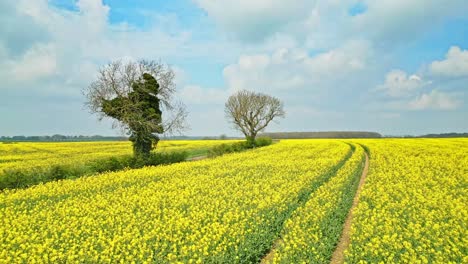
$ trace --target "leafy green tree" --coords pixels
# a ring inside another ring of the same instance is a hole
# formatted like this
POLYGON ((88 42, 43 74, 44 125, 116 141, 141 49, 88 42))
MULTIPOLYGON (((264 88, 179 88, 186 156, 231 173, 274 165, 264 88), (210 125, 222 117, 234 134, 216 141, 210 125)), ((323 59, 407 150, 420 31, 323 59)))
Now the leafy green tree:
POLYGON ((185 121, 187 114, 183 105, 179 102, 173 103, 172 96, 175 91, 173 71, 168 67, 158 62, 150 61, 129 62, 125 64, 119 61, 107 65, 100 70, 98 79, 92 83, 84 92, 87 98, 87 104, 93 113, 100 113, 100 118, 109 117, 117 121, 113 124, 122 128, 132 142, 135 157, 142 158, 147 158, 152 150, 157 146, 160 134, 181 132, 187 128, 185 121), (166 123, 163 119, 164 109, 167 114, 166 123))
POLYGON ((131 134, 130 139, 133 143, 134 151, 136 155, 148 155, 154 146, 156 146, 159 140, 157 133, 161 134, 163 131, 160 104, 160 100, 157 96, 159 89, 159 85, 154 77, 148 73, 144 73, 141 80, 136 81, 132 86, 133 90, 126 95, 108 100, 103 99, 102 106, 102 111, 107 115, 120 121, 125 122, 128 126, 131 134))

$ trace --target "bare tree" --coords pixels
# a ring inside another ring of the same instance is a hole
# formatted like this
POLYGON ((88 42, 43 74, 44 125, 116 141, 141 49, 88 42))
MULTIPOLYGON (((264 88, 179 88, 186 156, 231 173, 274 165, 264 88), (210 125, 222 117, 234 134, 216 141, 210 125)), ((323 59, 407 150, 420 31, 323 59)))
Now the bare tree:
POLYGON ((286 116, 283 107, 283 103, 277 98, 265 94, 252 92, 250 91, 242 90, 230 96, 228 100, 225 104, 225 112, 227 119, 235 126, 233 127, 243 133, 250 144, 254 144, 257 134, 266 128, 270 122, 277 118, 286 116))
POLYGON ((130 135, 130 139, 133 143, 135 155, 141 154, 148 155, 151 149, 155 148, 159 140, 158 134, 173 134, 180 133, 188 128, 186 122, 187 112, 184 105, 173 98, 176 88, 174 81, 175 74, 170 67, 157 61, 140 60, 136 62, 113 61, 100 69, 96 80, 82 91, 87 99, 86 104, 90 111, 99 115, 100 120, 106 117, 114 118, 114 127, 119 127, 126 133, 130 135))

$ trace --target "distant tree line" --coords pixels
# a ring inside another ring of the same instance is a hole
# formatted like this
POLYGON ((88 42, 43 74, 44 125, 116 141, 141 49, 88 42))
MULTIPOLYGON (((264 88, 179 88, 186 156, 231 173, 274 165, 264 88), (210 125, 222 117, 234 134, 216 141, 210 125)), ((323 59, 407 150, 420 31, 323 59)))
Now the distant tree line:
MULTIPOLYGON (((99 141, 123 141, 128 140, 128 137, 120 136, 110 136, 92 135, 92 136, 74 135, 70 136, 57 134, 50 136, 49 135, 43 136, 25 136, 21 135, 17 136, 0 136, 0 142, 60 142, 99 141)), ((164 136, 160 139, 167 140, 221 140, 236 139, 240 139, 240 137, 233 137, 227 136, 223 134, 219 136, 164 136)))
POLYGON ((359 132, 351 131, 353 132, 343 131, 329 131, 327 132, 286 132, 264 133, 260 134, 261 137, 269 137, 275 139, 296 139, 317 138, 381 138, 382 136, 381 134, 374 132, 359 132))
POLYGON ((432 134, 428 134, 416 136, 411 135, 397 136, 386 136, 384 137, 391 138, 457 138, 468 137, 468 133, 459 133, 451 132, 453 133, 448 133, 432 134))
MULTIPOLYGON (((263 133, 258 136, 263 137, 268 137, 274 139, 294 139, 317 138, 453 138, 468 137, 468 133, 452 133, 430 134, 415 136, 412 135, 396 136, 387 135, 383 136, 381 134, 374 132, 357 132, 335 131, 329 132, 287 132, 263 133)), ((129 139, 127 137, 119 136, 105 136, 97 135, 87 136, 81 135, 69 136, 57 134, 51 136, 45 135, 47 136, 0 136, 0 142, 62 142, 85 141, 124 141, 129 139)), ((238 139, 240 137, 229 137, 225 135, 218 136, 220 137, 212 136, 170 136, 162 137, 163 140, 195 140, 238 139)))
POLYGON ((50 136, 49 135, 43 136, 10 136, 12 137, 4 136, 0 136, 0 141, 7 142, 62 142, 83 141, 111 141, 128 140, 128 137, 106 136, 95 135, 91 136, 85 136, 81 135, 69 136, 57 134, 50 136))
POLYGON ((350 131, 330 131, 326 132, 283 132, 263 133, 259 135, 262 137, 269 137, 275 139, 295 139, 318 138, 455 138, 468 137, 468 133, 442 133, 438 134, 412 135, 394 136, 390 135, 386 135, 382 136, 381 134, 374 132, 350 131))

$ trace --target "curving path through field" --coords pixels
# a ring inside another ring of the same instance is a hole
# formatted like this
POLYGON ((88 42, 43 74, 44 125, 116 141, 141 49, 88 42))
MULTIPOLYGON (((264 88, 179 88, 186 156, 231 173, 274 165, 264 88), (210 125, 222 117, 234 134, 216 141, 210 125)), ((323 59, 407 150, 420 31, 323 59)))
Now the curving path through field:
POLYGON ((332 256, 330 263, 333 264, 339 264, 344 263, 344 251, 348 248, 350 241, 350 232, 353 215, 353 211, 359 202, 359 197, 367 176, 369 164, 369 158, 367 153, 365 153, 365 166, 360 179, 357 191, 353 200, 353 203, 350 209, 347 217, 344 224, 342 233, 338 244, 332 256))
MULTIPOLYGON (((331 179, 331 178, 335 176, 338 171, 348 162, 351 157, 355 152, 355 146, 348 143, 346 143, 350 148, 348 153, 341 162, 334 167, 328 177, 323 178, 320 184, 318 184, 308 192, 307 198, 303 199, 297 205, 288 215, 292 215, 294 210, 306 204, 311 195, 321 186, 331 179)), ((279 245, 283 243, 281 236, 280 235, 273 243, 271 247, 267 253, 260 259, 260 264, 265 264, 272 263, 277 250, 279 245)))
POLYGON ((209 157, 206 155, 199 155, 201 156, 196 156, 186 159, 186 161, 196 161, 206 159, 209 157))

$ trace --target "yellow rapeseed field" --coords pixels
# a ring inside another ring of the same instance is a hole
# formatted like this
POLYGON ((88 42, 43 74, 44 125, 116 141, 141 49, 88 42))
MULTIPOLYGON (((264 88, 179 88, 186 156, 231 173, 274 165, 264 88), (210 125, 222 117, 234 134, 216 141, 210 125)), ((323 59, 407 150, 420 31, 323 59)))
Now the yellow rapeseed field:
MULTIPOLYGON (((262 261, 278 263, 328 263, 341 234, 344 220, 348 214, 362 171, 365 152, 369 152, 370 162, 369 171, 351 222, 350 244, 345 252, 346 263, 468 263, 468 139, 361 139, 357 140, 284 140, 270 146, 205 160, 107 173, 71 180, 62 180, 34 186, 26 189, 0 191, 0 263, 258 263, 262 261)), ((130 144, 126 142, 115 145, 89 147, 89 155, 102 147, 102 152, 118 152, 119 147, 130 153, 130 144)), ((0 149, 11 148, 8 155, 0 155, 0 163, 23 162, 21 154, 16 155, 18 160, 14 161, 14 145, 0 149)), ((76 154, 63 155, 62 160, 73 159, 76 154)), ((190 147, 186 146, 166 145, 168 149, 190 147)), ((59 155, 50 154, 51 160, 60 160, 59 155)), ((26 156, 35 155, 32 147, 26 156)), ((65 146, 61 153, 67 153, 65 146)))
POLYGON ((304 205, 295 210, 292 216, 286 222, 278 246, 274 251, 273 263, 327 263, 330 259, 341 234, 343 224, 351 205, 364 164, 364 149, 358 145, 354 145, 356 149, 352 156, 337 172, 330 180, 322 185, 310 198, 304 205))
POLYGON ((383 140, 362 140, 358 141, 369 147, 371 155, 370 169, 352 224, 350 248, 347 253, 347 263, 468 263, 468 139, 387 139, 383 140))
POLYGON ((21 262, 27 263, 50 262, 55 263, 70 262, 129 263, 133 262, 156 263, 182 262, 193 263, 215 262, 219 263, 258 262, 279 234, 283 222, 297 206, 299 197, 307 197, 313 186, 317 186, 332 176, 328 173, 351 153, 350 145, 338 141, 316 140, 312 141, 288 141, 251 151, 228 155, 208 160, 110 173, 91 177, 53 182, 23 190, 5 191, 0 194, 0 245, 0 262, 6 263, 21 262))
MULTIPOLYGON (((104 142, 65 142, 53 143, 31 142, 32 143, 23 142, 11 144, 0 144, 0 175, 4 170, 13 169, 20 169, 25 170, 34 169, 56 165, 80 165, 92 161, 113 157, 117 157, 132 154, 132 149, 131 142, 127 141, 106 141, 104 142)), ((235 140, 181 140, 163 141, 158 144, 157 151, 186 151, 209 148, 220 144, 236 142, 235 140)))

